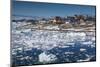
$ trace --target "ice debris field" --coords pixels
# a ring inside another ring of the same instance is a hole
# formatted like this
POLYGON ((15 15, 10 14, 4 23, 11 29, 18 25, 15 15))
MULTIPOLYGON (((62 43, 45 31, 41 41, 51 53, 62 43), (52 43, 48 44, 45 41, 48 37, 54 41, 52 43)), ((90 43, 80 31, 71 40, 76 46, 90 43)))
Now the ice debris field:
POLYGON ((16 22, 12 22, 12 35, 11 39, 12 38, 11 42, 12 50, 11 55, 12 53, 12 64, 17 65, 29 65, 42 64, 59 63, 64 63, 77 62, 90 61, 94 61, 96 60, 96 56, 95 49, 96 51, 95 40, 95 32, 76 32, 68 31, 70 32, 66 31, 68 32, 52 31, 42 30, 38 30, 24 29, 18 30, 15 28, 22 25, 22 23, 21 22, 17 23, 16 22))

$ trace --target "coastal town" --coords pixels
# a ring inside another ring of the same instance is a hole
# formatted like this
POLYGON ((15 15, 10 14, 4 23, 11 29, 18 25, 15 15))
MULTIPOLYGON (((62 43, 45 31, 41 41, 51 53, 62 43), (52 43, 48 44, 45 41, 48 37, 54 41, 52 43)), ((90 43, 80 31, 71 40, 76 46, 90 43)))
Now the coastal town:
POLYGON ((67 16, 65 17, 55 16, 48 18, 39 17, 39 20, 38 18, 34 19, 33 18, 29 19, 25 19, 25 18, 18 20, 13 20, 13 22, 19 23, 17 21, 21 22, 25 22, 21 24, 22 25, 16 28, 19 29, 30 29, 34 30, 34 29, 38 30, 42 30, 57 31, 70 31, 68 30, 73 31, 95 31, 95 27, 96 23, 95 25, 96 19, 96 17, 95 16, 81 15, 76 15, 72 16, 67 16))

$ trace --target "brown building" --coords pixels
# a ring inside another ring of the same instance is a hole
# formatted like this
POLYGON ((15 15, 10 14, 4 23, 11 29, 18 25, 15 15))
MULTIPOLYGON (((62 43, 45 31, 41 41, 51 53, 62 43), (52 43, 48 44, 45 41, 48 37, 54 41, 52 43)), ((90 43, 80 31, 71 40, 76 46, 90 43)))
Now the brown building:
POLYGON ((64 22, 61 17, 57 16, 53 19, 53 24, 64 24, 64 22))

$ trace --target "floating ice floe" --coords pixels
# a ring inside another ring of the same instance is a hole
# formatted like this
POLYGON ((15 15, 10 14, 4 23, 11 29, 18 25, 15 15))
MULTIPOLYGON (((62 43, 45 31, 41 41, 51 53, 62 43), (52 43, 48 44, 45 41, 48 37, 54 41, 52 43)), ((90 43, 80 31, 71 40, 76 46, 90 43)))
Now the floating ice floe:
POLYGON ((94 43, 92 41, 88 41, 86 42, 81 43, 85 45, 86 45, 94 43))
POLYGON ((56 59, 57 61, 57 57, 55 55, 51 54, 46 54, 46 52, 44 52, 40 54, 39 57, 39 62, 46 63, 50 63, 55 61, 56 59))
POLYGON ((79 59, 81 60, 77 60, 77 62, 85 62, 90 60, 92 58, 88 58, 84 60, 79 59))
POLYGON ((65 52, 65 54, 74 54, 74 52, 65 52))
POLYGON ((89 56, 85 59, 81 59, 76 61, 79 62, 83 62, 90 61, 92 57, 93 58, 95 56, 89 56))
POLYGON ((83 48, 80 48, 81 53, 82 52, 87 50, 83 48))

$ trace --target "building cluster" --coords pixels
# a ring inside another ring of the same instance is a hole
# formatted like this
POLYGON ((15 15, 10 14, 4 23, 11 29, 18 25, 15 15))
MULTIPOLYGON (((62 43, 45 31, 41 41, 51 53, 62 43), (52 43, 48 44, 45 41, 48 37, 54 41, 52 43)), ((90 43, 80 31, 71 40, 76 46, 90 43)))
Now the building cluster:
POLYGON ((94 16, 90 16, 86 15, 88 16, 80 15, 73 15, 75 16, 70 16, 64 17, 58 16, 47 18, 40 17, 42 18, 40 19, 41 18, 37 19, 39 18, 35 19, 31 19, 25 20, 26 19, 17 20, 13 20, 13 22, 18 22, 16 21, 21 22, 26 22, 26 25, 29 25, 30 28, 30 24, 32 27, 38 27, 39 29, 43 29, 45 27, 49 26, 50 29, 50 25, 52 27, 56 26, 54 27, 58 26, 58 28, 68 29, 69 28, 76 28, 85 27, 83 28, 88 27, 95 27, 96 17, 94 16))
POLYGON ((77 15, 73 15, 75 16, 70 16, 64 17, 56 16, 47 20, 46 19, 38 20, 39 24, 46 24, 59 25, 61 27, 65 28, 78 27, 91 27, 95 25, 96 19, 95 17, 89 16, 77 15))

